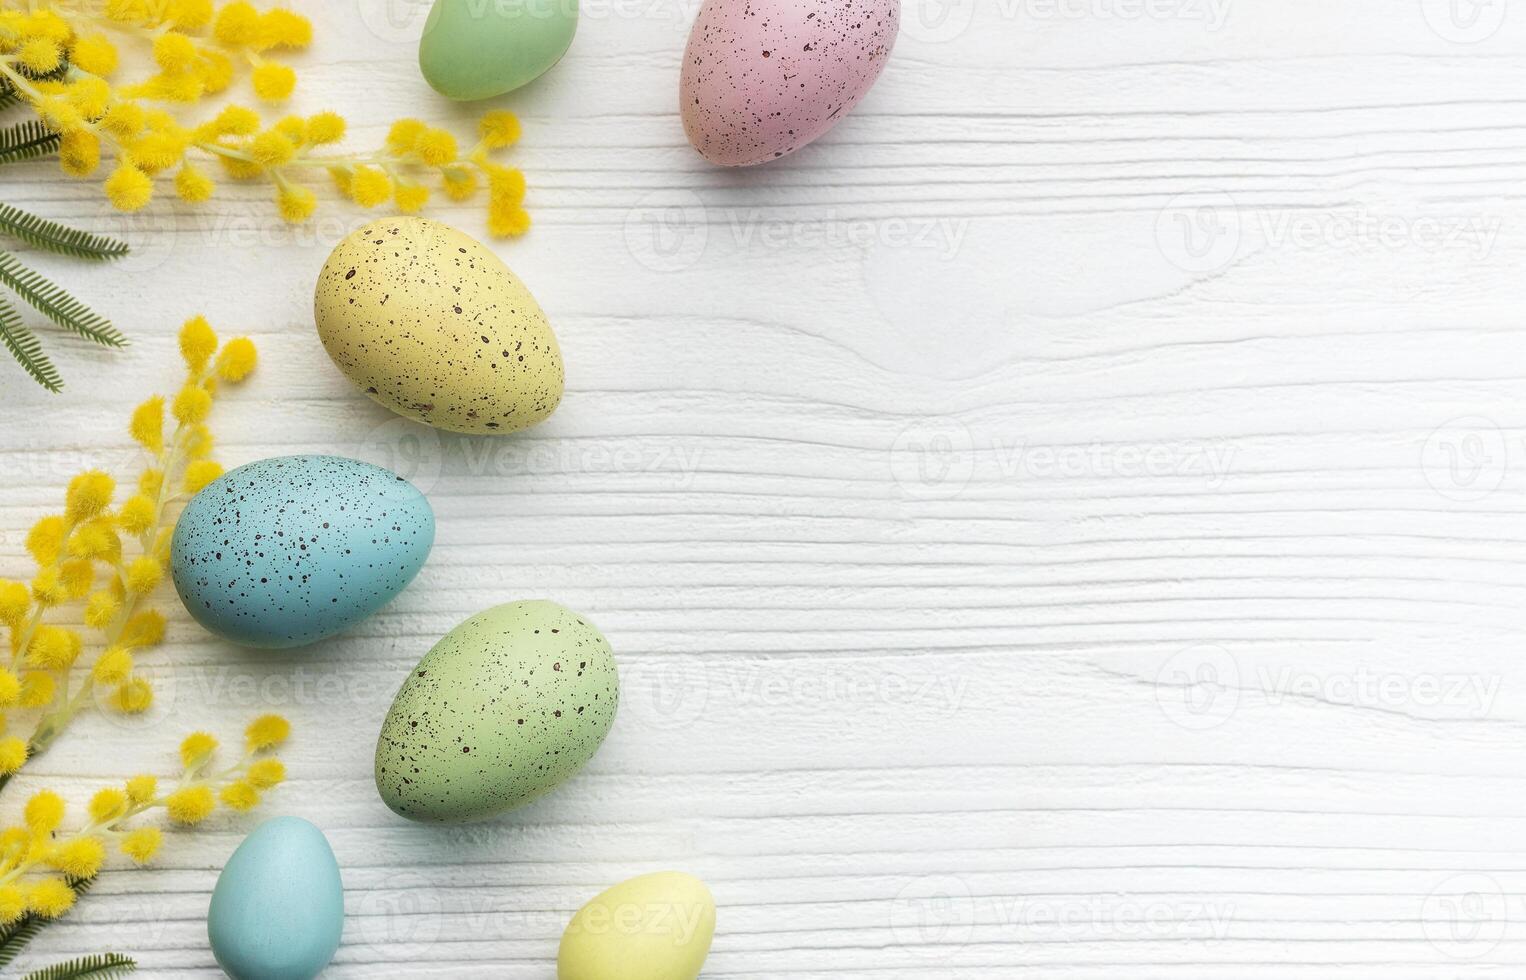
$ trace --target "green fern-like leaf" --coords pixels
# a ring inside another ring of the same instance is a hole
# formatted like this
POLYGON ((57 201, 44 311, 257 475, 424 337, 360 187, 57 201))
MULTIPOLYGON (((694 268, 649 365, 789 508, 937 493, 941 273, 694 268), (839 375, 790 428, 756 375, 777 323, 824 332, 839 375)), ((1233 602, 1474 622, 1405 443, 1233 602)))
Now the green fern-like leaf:
POLYGON ((22 264, 13 254, 0 249, 0 283, 8 287, 24 300, 55 323, 104 346, 124 347, 128 340, 104 317, 94 312, 67 292, 38 273, 22 264))
POLYGON ((135 961, 129 957, 116 953, 106 953, 77 958, 26 974, 23 980, 105 980, 114 980, 134 971, 136 967, 135 961))
MULTIPOLYGON (((34 914, 28 914, 15 922, 0 928, 0 969, 11 963, 43 927, 54 920, 41 917, 34 914)), ((85 894, 95 882, 95 878, 70 883, 70 887, 75 891, 76 899, 85 894)))
POLYGON ((56 368, 43 351, 39 340, 22 322, 18 313, 10 303, 0 297, 0 342, 32 377, 51 392, 57 393, 63 388, 63 380, 56 368))
POLYGON ((120 240, 69 227, 0 202, 0 231, 45 250, 84 259, 107 259, 119 257, 127 253, 130 246, 120 240))
POLYGON ((0 165, 34 158, 53 152, 58 149, 61 137, 37 119, 29 119, 0 131, 0 165))

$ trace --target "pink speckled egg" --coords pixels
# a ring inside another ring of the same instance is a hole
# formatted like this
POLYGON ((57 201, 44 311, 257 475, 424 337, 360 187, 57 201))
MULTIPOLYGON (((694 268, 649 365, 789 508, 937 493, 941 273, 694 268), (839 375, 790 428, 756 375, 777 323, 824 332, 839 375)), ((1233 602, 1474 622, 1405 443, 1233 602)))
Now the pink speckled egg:
POLYGON ((750 166, 789 154, 825 133, 867 93, 886 63, 899 27, 900 0, 704 0, 688 40, 680 80, 681 115, 689 142, 710 162, 727 166, 750 166))

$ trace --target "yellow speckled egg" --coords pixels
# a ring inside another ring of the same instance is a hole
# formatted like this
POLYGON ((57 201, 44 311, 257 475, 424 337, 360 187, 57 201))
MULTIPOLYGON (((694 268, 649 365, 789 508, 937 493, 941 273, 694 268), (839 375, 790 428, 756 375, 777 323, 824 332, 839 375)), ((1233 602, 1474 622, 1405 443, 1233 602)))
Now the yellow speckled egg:
POLYGON ((557 407, 563 392, 564 370, 559 347, 547 319, 528 289, 495 254, 475 239, 443 223, 416 217, 401 216, 375 221, 353 232, 336 246, 320 273, 315 294, 315 319, 321 342, 339 369, 371 398, 401 415, 446 430, 474 434, 514 432, 542 421, 557 407))
POLYGON ((562 936, 558 957, 557 980, 695 980, 701 971, 714 935, 716 912, 714 901, 705 883, 690 875, 671 871, 644 875, 616 884, 593 898, 576 913, 562 936))

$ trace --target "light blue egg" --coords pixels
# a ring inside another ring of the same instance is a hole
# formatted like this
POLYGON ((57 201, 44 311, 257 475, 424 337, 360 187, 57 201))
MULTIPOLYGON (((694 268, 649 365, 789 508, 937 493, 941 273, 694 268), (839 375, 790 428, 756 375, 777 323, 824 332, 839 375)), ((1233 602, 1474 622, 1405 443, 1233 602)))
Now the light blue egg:
POLYGON ((337 861, 322 831, 304 819, 288 816, 268 820, 255 829, 236 849, 221 872, 212 895, 207 920, 209 941, 218 963, 233 980, 311 980, 330 962, 339 945, 343 926, 343 894, 337 861))
POLYGON ((421 568, 434 542, 434 516, 425 496, 400 476, 371 464, 336 456, 287 456, 258 461, 234 469, 207 486, 190 501, 177 523, 171 549, 171 574, 185 608, 207 629, 238 644, 270 648, 296 647, 336 634, 375 612, 402 590, 421 568))

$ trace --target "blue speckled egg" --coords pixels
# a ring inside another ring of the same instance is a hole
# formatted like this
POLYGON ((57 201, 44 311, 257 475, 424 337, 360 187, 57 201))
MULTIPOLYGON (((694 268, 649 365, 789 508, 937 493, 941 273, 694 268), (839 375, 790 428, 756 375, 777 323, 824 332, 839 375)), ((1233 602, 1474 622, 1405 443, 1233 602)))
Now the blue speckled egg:
POLYGON ((233 642, 270 649, 308 644, 340 632, 375 612, 405 587, 422 566, 433 544, 435 518, 425 496, 400 476, 371 464, 335 456, 291 456, 263 460, 235 468, 207 486, 190 501, 176 525, 171 550, 171 573, 184 607, 207 629, 233 642))
POLYGON ((322 831, 307 820, 290 816, 271 819, 257 827, 235 850, 217 879, 207 916, 208 938, 217 961, 232 980, 311 980, 328 964, 339 946, 343 925, 343 893, 338 863, 322 831))

